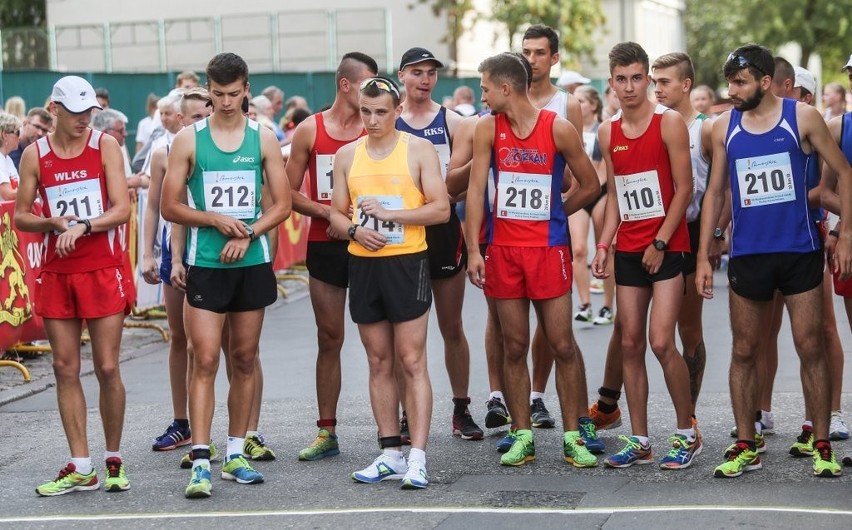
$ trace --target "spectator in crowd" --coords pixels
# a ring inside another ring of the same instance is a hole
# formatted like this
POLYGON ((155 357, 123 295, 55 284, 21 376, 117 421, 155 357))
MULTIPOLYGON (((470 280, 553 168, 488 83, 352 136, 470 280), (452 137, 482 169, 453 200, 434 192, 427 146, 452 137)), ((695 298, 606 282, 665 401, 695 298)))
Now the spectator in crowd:
POLYGON ((284 106, 284 91, 276 86, 272 85, 265 88, 261 93, 261 95, 266 96, 270 101, 272 105, 272 114, 271 119, 278 115, 282 110, 284 106))
POLYGON ((713 117, 712 108, 715 105, 716 99, 714 90, 710 87, 706 85, 701 85, 694 88, 690 94, 691 103, 694 109, 698 112, 704 114, 709 117, 713 117))
POLYGON ((53 117, 45 108, 39 107, 34 107, 28 112, 22 128, 17 148, 9 154, 16 168, 19 168, 21 155, 26 147, 40 138, 44 137, 51 131, 53 124, 53 117))
POLYGON ((158 96, 150 92, 146 99, 146 116, 140 120, 137 126, 136 141, 136 147, 135 152, 139 152, 149 139, 154 129, 153 115, 157 112, 157 106, 158 96))
POLYGON ((827 121, 835 117, 840 116, 846 111, 846 91, 840 83, 833 82, 827 84, 823 90, 824 119, 827 121))
POLYGON ((602 111, 602 121, 608 120, 621 109, 620 102, 611 87, 607 86, 604 93, 604 107, 602 111))
POLYGON ((19 96, 12 96, 6 100, 5 105, 5 112, 16 116, 19 120, 23 120, 25 116, 26 110, 26 105, 24 99, 19 96))
POLYGON ((175 89, 185 89, 197 87, 199 86, 200 80, 199 76, 193 71, 182 71, 176 78, 175 89))
POLYGON ((556 86, 572 94, 577 87, 590 83, 592 80, 573 70, 567 70, 560 76, 556 83, 556 86))
POLYGON ((17 147, 22 124, 21 120, 17 116, 7 113, 2 113, 0 116, 0 155, 3 155, 0 159, 0 200, 5 201, 15 200, 16 196, 19 178, 17 169, 8 155, 17 147))
POLYGON ((128 119, 123 113, 114 109, 105 109, 93 115, 91 124, 93 129, 101 131, 114 137, 118 142, 123 154, 125 174, 127 181, 127 186, 133 199, 139 188, 147 188, 150 179, 147 175, 137 174, 132 174, 130 167, 130 162, 126 147, 126 143, 127 131, 126 126, 128 119))
POLYGON ((283 142, 285 137, 284 134, 283 129, 274 122, 274 111, 273 104, 267 96, 260 95, 251 99, 250 103, 253 103, 256 108, 258 116, 258 122, 265 126, 265 123, 261 121, 261 115, 272 123, 272 130, 274 131, 279 142, 283 142))
POLYGON ((110 99, 109 92, 106 88, 100 87, 95 90, 96 99, 103 109, 109 108, 110 104, 110 99))
POLYGON ((453 94, 453 105, 452 109, 464 117, 472 116, 476 114, 474 90, 467 86, 461 86, 456 88, 453 94))

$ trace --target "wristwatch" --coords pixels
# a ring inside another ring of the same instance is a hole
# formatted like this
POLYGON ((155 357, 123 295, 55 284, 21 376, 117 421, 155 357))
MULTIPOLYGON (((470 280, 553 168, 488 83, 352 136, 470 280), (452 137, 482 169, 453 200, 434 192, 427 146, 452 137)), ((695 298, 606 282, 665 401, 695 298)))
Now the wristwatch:
POLYGON ((665 242, 661 240, 655 239, 653 242, 653 247, 659 251, 666 251, 668 248, 668 244, 665 242))
POLYGON ((718 227, 714 229, 713 236, 716 240, 721 240, 721 241, 725 240, 724 231, 720 228, 718 227))
POLYGON ((357 224, 353 224, 349 227, 348 232, 348 236, 350 240, 355 240, 355 234, 357 229, 359 225, 357 224))
POLYGON ((245 229, 249 235, 250 242, 254 242, 257 238, 257 236, 252 226, 247 224, 246 223, 245 228, 245 229))

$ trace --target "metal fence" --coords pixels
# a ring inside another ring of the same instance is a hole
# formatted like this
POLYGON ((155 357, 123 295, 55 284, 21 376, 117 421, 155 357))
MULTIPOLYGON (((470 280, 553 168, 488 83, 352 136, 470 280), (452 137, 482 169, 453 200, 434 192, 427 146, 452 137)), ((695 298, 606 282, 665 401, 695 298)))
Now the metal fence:
POLYGON ((8 29, 1 32, 2 58, 0 70, 45 69, 57 71, 124 72, 165 72, 189 69, 198 70, 216 53, 229 50, 242 56, 254 72, 284 72, 333 71, 342 55, 355 48, 374 57, 382 68, 388 70, 392 67, 390 10, 385 8, 354 8, 333 10, 286 11, 252 14, 68 26, 52 26, 45 30, 30 28, 8 29))

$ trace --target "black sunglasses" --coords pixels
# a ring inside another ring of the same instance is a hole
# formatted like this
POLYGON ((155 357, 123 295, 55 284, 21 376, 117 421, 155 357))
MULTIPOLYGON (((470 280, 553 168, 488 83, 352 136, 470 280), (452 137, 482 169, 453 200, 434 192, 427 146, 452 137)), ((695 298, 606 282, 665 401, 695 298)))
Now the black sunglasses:
POLYGON ((728 57, 726 63, 732 63, 736 65, 740 68, 744 68, 753 67, 765 76, 768 76, 769 74, 761 68, 753 63, 749 59, 742 55, 731 53, 728 57))

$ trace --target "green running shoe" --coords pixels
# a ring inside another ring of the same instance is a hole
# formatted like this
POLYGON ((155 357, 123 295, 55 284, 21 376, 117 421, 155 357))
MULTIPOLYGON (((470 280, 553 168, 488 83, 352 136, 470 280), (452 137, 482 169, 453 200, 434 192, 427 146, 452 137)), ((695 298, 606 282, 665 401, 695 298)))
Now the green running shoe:
POLYGON ((211 474, 209 466, 205 465, 201 465, 193 469, 191 479, 185 491, 186 498, 207 498, 211 496, 212 492, 211 474))
POLYGON ((526 429, 515 431, 514 441, 509 451, 501 456, 501 464, 508 466, 521 466, 531 461, 535 460, 535 446, 532 431, 526 429))
POLYGON ((252 460, 259 461, 268 461, 273 460, 276 458, 272 449, 265 445, 265 440, 261 434, 248 436, 245 441, 243 448, 243 456, 252 460))
POLYGON ((564 433, 563 448, 564 456, 564 460, 575 467, 584 468, 596 467, 598 464, 597 459, 587 448, 584 440, 581 436, 579 431, 569 431, 564 433))
POLYGON ((96 471, 92 470, 90 474, 84 475, 76 471, 76 466, 72 463, 68 463, 59 473, 55 480, 46 483, 36 488, 36 493, 41 496, 56 496, 77 491, 89 491, 98 489, 100 485, 97 478, 96 471))
POLYGON ((253 484, 262 483, 264 479, 263 475, 254 469, 241 454, 230 455, 228 460, 223 465, 221 473, 222 480, 233 480, 241 484, 253 484))
POLYGON ((105 481, 105 490, 111 492, 126 491, 130 489, 130 485, 128 480, 126 477, 125 466, 120 458, 107 458, 106 463, 107 477, 105 481))
POLYGON ((320 429, 314 441, 308 447, 303 449, 299 452, 298 459, 302 461, 315 461, 327 457, 339 454, 339 450, 338 439, 336 435, 331 435, 327 429, 320 429))
POLYGON ((758 451, 750 449, 747 443, 742 442, 738 442, 729 446, 725 453, 726 462, 716 467, 714 471, 714 477, 719 478, 732 478, 740 476, 745 472, 761 469, 762 465, 758 451))
MULTIPOLYGON (((182 457, 180 464, 181 469, 191 469, 193 461, 192 454, 192 450, 182 457)), ((213 441, 210 441, 209 445, 210 457, 211 462, 219 460, 219 455, 217 451, 216 447, 213 441)))
POLYGON ((813 452, 814 438, 811 426, 803 425, 802 428, 802 432, 791 447, 789 451, 790 454, 795 457, 803 457, 812 456, 813 452))
POLYGON ((813 447, 813 455, 812 453, 814 475, 821 477, 830 478, 837 477, 842 474, 842 470, 836 459, 835 454, 829 442, 822 440, 815 443, 813 447))

